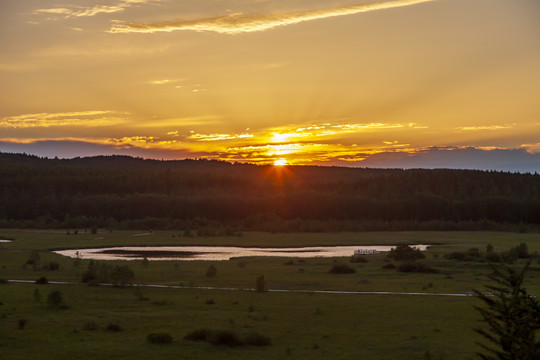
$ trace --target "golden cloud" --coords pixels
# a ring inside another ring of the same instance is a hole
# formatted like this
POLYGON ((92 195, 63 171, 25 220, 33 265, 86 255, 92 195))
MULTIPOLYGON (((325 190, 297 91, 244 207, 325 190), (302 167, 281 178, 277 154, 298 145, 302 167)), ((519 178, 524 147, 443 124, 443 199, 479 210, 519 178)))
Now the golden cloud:
POLYGON ((75 9, 63 8, 38 9, 34 11, 34 14, 41 14, 39 13, 49 14, 64 15, 67 17, 88 17, 97 15, 103 13, 115 13, 123 11, 128 8, 136 5, 149 3, 154 2, 158 2, 162 0, 122 0, 115 5, 97 5, 90 7, 84 7, 75 9))
POLYGON ((233 14, 209 18, 204 18, 192 20, 178 20, 150 23, 149 24, 134 22, 120 22, 112 26, 109 32, 114 33, 122 33, 139 32, 144 33, 165 32, 169 32, 181 30, 188 30, 201 32, 206 31, 228 34, 236 34, 248 32, 263 31, 275 28, 281 26, 296 24, 302 22, 373 11, 413 5, 428 2, 434 0, 399 0, 392 1, 353 5, 327 9, 276 14, 233 14))
POLYGON ((454 128, 457 130, 466 131, 471 131, 492 130, 498 130, 511 128, 516 125, 514 124, 510 124, 506 125, 499 125, 479 126, 472 126, 458 127, 454 128))
POLYGON ((99 110, 97 111, 65 112, 61 113, 42 113, 18 115, 19 116, 4 117, 0 119, 0 128, 23 128, 44 127, 69 126, 95 126, 112 125, 128 121, 119 113, 111 111, 103 111, 99 110))

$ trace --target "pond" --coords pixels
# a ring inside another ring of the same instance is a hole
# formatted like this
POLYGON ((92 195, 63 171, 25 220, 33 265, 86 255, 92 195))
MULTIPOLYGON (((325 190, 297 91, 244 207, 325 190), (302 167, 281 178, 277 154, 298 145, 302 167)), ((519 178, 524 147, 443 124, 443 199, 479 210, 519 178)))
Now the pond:
MULTIPOLYGON (((389 251, 395 246, 363 246, 327 246, 307 247, 285 248, 268 248, 220 246, 172 246, 142 247, 140 246, 99 248, 89 249, 74 249, 54 251, 55 253, 73 258, 79 257, 83 259, 102 260, 141 260, 145 257, 149 260, 205 260, 220 261, 238 257, 270 256, 279 257, 299 257, 303 258, 318 257, 339 257, 352 256, 356 250, 366 253, 372 253, 389 251)), ((428 245, 415 245, 414 247, 421 250, 425 250, 428 245)))

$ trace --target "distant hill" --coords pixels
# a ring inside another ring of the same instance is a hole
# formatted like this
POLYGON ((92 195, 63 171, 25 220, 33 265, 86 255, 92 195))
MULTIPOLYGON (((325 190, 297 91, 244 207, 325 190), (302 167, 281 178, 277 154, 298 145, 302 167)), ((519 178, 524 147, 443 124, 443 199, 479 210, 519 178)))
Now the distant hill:
POLYGON ((298 166, 275 167, 240 164, 209 160, 188 160, 168 161, 148 160, 126 156, 104 156, 68 159, 48 159, 29 155, 0 153, 0 227, 44 227, 77 228, 96 226, 125 227, 162 227, 186 229, 223 228, 287 231, 446 229, 517 229, 534 228, 540 226, 540 175, 470 170, 378 169, 334 167, 298 166))

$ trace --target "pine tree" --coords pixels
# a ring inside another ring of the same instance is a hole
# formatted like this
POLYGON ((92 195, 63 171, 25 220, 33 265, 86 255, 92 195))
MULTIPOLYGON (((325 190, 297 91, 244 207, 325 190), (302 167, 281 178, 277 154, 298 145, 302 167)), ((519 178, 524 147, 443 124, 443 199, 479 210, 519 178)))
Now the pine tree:
POLYGON ((477 353, 478 356, 484 360, 540 360, 540 342, 535 341, 535 333, 540 327, 540 306, 536 298, 530 295, 523 286, 525 275, 530 263, 518 271, 507 265, 492 266, 493 272, 489 277, 495 284, 486 286, 487 292, 472 290, 484 304, 484 307, 475 306, 482 316, 482 322, 487 323, 488 329, 478 328, 474 330, 487 339, 492 345, 490 346, 478 343, 489 354, 477 353))

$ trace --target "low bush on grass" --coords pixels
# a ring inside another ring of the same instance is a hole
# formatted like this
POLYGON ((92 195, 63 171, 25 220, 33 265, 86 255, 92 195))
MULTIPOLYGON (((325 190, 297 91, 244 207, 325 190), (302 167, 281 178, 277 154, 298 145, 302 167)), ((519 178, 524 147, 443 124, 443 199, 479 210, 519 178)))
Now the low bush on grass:
POLYGON ((3 278, 0 279, 0 284, 8 284, 8 280, 3 278))
POLYGON ((406 244, 398 244, 395 248, 391 249, 390 253, 386 256, 389 258, 398 261, 414 261, 420 259, 424 259, 425 255, 419 250, 413 248, 406 244))
POLYGON ((184 339, 194 341, 205 341, 210 338, 211 334, 212 334, 212 330, 206 329, 198 329, 187 334, 184 338, 184 339))
POLYGON ((264 276, 265 275, 262 275, 256 278, 256 286, 255 288, 257 292, 264 292, 267 290, 266 286, 266 282, 264 276))
POLYGON ((346 264, 342 264, 338 263, 339 264, 334 264, 329 271, 329 273, 336 274, 346 274, 355 273, 356 271, 355 269, 350 266, 346 264))
POLYGON ((450 260, 455 260, 471 262, 472 261, 483 261, 482 255, 481 254, 478 248, 471 248, 464 252, 460 252, 456 251, 449 254, 444 255, 444 258, 450 260))
POLYGON ((217 274, 217 269, 212 263, 207 270, 205 275, 208 277, 215 277, 217 274))
POLYGON ((54 290, 49 293, 47 297, 47 303, 49 307, 59 309, 67 309, 68 307, 65 302, 61 291, 58 290, 54 290))
POLYGON ((106 330, 112 332, 118 332, 122 331, 122 327, 119 324, 115 323, 109 323, 105 329, 106 330))
POLYGON ((215 330, 212 335, 208 341, 214 345, 221 346, 230 346, 230 347, 243 345, 243 343, 236 333, 232 331, 226 330, 215 330))
POLYGON ((246 345, 259 346, 268 346, 272 344, 271 339, 264 335, 254 332, 249 334, 242 340, 234 331, 227 330, 198 329, 187 334, 184 339, 192 341, 205 341, 217 346, 226 346, 233 347, 246 345))
POLYGON ((427 265, 422 263, 414 263, 410 262, 412 263, 404 263, 400 265, 397 267, 397 271, 401 272, 410 273, 439 273, 439 270, 438 270, 427 265))
POLYGON ((389 263, 384 265, 381 267, 384 269, 395 269, 396 267, 393 263, 389 263))
POLYGON ((167 344, 171 343, 173 339, 171 335, 167 333, 152 333, 147 336, 147 341, 148 343, 157 344, 167 344))
POLYGON ((42 276, 43 277, 38 278, 35 283, 38 284, 48 284, 48 281, 46 277, 42 276))
POLYGON ((351 255, 350 262, 353 263, 367 263, 368 261, 366 257, 362 255, 353 255, 352 257, 351 255))
POLYGON ((58 262, 56 262, 52 261, 54 262, 50 262, 43 267, 45 270, 56 271, 60 269, 60 266, 58 262))

